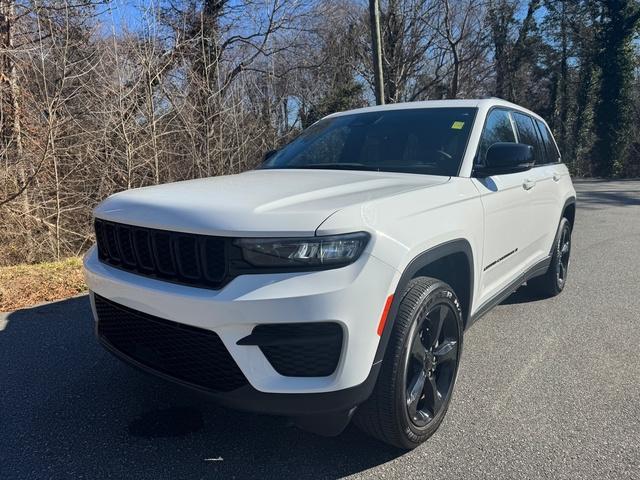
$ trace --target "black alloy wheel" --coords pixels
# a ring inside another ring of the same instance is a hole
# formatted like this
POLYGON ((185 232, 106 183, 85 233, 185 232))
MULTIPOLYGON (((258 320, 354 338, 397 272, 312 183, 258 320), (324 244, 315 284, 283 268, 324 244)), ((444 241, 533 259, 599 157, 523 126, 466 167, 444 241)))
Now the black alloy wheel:
POLYGON ((566 282, 568 270, 571 247, 571 232, 569 224, 565 223, 561 232, 558 247, 558 260, 556 263, 556 276, 558 285, 562 291, 566 282))
POLYGON ((428 311, 420 315, 412 330, 411 337, 411 347, 407 351, 405 362, 405 389, 407 412, 414 425, 420 428, 425 426, 436 418, 451 393, 458 359, 459 334, 456 315, 451 305, 447 301, 431 306, 428 311))

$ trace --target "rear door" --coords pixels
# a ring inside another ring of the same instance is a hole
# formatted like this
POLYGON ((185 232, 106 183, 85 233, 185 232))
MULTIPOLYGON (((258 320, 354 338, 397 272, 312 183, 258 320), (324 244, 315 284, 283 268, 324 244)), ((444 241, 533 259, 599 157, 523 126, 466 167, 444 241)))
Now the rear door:
POLYGON ((570 181, 568 172, 561 163, 561 157, 557 146, 547 125, 539 119, 535 120, 544 150, 544 161, 535 169, 539 171, 540 178, 544 180, 542 189, 544 197, 542 207, 544 211, 544 219, 547 223, 546 235, 542 235, 539 240, 543 255, 548 255, 551 250, 564 204, 564 200, 563 191, 566 191, 566 183, 570 181))
POLYGON ((551 143, 555 146, 544 123, 526 114, 519 112, 513 112, 513 118, 517 128, 519 142, 534 146, 534 168, 530 171, 529 178, 533 183, 531 201, 532 241, 534 245, 536 261, 542 259, 549 255, 550 249, 557 229, 560 212, 562 205, 558 182, 560 178, 557 173, 559 157, 557 149, 550 151, 551 143), (539 129, 541 124, 545 130, 539 129))
MULTIPOLYGON (((515 280, 523 271, 526 265, 531 264, 535 254, 532 243, 531 208, 532 194, 529 181, 530 171, 472 179, 480 193, 485 215, 484 247, 482 257, 482 269, 478 305, 482 304, 515 280)), ((516 142, 517 138, 509 109, 495 108, 488 113, 478 147, 475 164, 483 165, 488 148, 495 142, 516 142)))

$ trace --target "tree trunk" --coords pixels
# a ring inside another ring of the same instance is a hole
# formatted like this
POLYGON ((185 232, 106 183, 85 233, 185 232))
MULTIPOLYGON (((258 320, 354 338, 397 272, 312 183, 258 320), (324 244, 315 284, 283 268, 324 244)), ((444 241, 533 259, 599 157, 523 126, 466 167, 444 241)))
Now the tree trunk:
POLYGON ((369 4, 371 37, 373 57, 374 77, 376 104, 381 105, 385 103, 384 80, 383 76, 382 55, 382 51, 380 31, 380 17, 378 0, 370 0, 369 4))
MULTIPOLYGON (((27 186, 31 173, 24 159, 20 115, 20 91, 17 71, 13 54, 14 45, 13 40, 13 31, 15 16, 15 0, 0 0, 0 49, 2 49, 0 67, 0 91, 2 96, 0 103, 2 123, 0 129, 2 155, 5 156, 5 164, 16 165, 17 175, 16 190, 21 191, 19 201, 26 222, 30 212, 29 190, 27 186)), ((26 260, 31 262, 33 238, 28 224, 24 234, 25 242, 26 260)))
POLYGON ((457 50, 457 46, 452 45, 453 65, 453 73, 449 91, 448 98, 452 99, 456 99, 458 94, 459 82, 460 60, 457 50))

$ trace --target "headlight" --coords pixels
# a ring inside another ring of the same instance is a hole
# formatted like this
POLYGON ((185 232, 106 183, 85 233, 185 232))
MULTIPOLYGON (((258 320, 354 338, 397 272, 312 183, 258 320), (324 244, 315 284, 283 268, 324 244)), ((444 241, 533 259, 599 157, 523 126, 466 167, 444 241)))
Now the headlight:
POLYGON ((259 267, 286 268, 325 267, 329 268, 347 265, 355 261, 362 253, 370 237, 366 231, 348 234, 331 236, 296 238, 283 238, 237 239, 234 243, 242 249, 244 260, 254 266, 259 267))

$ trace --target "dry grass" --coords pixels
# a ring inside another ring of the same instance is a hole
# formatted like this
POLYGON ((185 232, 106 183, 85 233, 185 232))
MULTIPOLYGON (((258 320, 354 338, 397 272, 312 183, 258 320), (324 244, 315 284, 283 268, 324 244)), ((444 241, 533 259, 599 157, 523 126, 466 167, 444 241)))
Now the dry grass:
POLYGON ((82 263, 80 258, 74 257, 58 262, 50 262, 31 265, 25 264, 0 268, 0 311, 10 311, 39 303, 73 296, 86 290, 82 270, 82 263))

